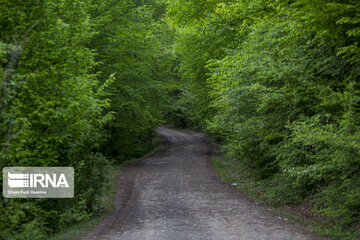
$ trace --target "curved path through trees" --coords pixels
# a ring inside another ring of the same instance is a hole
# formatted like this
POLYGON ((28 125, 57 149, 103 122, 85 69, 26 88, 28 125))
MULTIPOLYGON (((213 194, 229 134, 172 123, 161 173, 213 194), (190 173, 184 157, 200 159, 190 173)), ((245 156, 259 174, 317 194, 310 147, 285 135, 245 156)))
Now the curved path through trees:
POLYGON ((209 162, 211 149, 204 139, 198 134, 162 127, 158 129, 158 133, 167 140, 167 148, 153 156, 149 157, 128 165, 120 175, 118 182, 118 192, 115 198, 115 209, 112 215, 99 224, 96 229, 88 234, 84 239, 161 240, 231 240, 235 239, 281 240, 319 239, 303 229, 280 218, 273 212, 248 199, 228 184, 221 181, 214 172, 209 162))

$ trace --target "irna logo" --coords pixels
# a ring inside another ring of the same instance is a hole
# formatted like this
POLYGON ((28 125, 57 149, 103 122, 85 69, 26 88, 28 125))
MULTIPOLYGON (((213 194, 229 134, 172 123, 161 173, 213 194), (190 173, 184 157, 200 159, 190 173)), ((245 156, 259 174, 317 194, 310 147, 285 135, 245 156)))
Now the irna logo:
POLYGON ((71 167, 5 167, 3 170, 3 196, 6 198, 72 198, 74 195, 74 169, 71 167))
POLYGON ((34 188, 41 187, 46 188, 50 186, 54 188, 65 187, 69 188, 69 185, 64 174, 60 174, 58 177, 57 174, 52 174, 52 176, 49 174, 16 174, 8 172, 8 186, 12 188, 34 188))

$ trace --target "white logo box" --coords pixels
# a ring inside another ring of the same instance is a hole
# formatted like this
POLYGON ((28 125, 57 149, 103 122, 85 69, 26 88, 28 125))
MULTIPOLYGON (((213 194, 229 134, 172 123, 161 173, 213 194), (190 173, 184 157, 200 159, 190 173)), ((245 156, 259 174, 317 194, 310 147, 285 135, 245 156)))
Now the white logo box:
POLYGON ((5 167, 3 170, 3 197, 6 198, 72 198, 74 195, 74 169, 71 167, 5 167))

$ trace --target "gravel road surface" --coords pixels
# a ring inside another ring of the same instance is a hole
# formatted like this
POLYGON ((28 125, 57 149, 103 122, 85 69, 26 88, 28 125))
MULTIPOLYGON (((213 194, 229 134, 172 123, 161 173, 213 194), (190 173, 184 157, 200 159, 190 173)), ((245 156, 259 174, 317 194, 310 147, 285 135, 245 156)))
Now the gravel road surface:
POLYGON ((117 181, 118 187, 118 192, 115 198, 115 209, 113 213, 99 224, 96 229, 86 235, 82 239, 135 240, 249 240, 287 240, 320 239, 300 227, 293 224, 267 209, 248 199, 228 183, 222 182, 213 171, 210 163, 211 151, 209 144, 199 134, 162 127, 157 131, 167 142, 167 147, 153 156, 138 161, 127 166, 120 175, 117 181))

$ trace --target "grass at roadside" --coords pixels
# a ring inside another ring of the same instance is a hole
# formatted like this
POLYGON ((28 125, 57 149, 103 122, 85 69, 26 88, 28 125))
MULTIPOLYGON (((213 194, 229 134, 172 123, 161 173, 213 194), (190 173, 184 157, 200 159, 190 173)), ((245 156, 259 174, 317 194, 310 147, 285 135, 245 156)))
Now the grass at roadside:
POLYGON ((90 231, 96 227, 104 218, 111 214, 114 206, 114 197, 116 193, 116 179, 121 169, 124 165, 120 166, 115 166, 111 169, 109 174, 111 177, 111 185, 109 193, 105 196, 104 196, 102 204, 103 209, 95 215, 94 214, 91 218, 75 224, 65 230, 58 232, 48 240, 67 240, 71 239, 73 240, 78 239, 86 233, 90 231))
POLYGON ((101 220, 105 218, 108 214, 103 213, 100 215, 94 216, 91 218, 82 222, 80 222, 72 226, 64 231, 61 231, 49 239, 51 240, 61 240, 78 239, 85 233, 92 230, 93 229, 101 222, 101 220))
POLYGON ((89 219, 75 224, 69 228, 63 231, 57 233, 48 240, 69 240, 69 239, 73 240, 78 239, 83 236, 88 232, 96 228, 96 227, 101 221, 112 213, 114 208, 114 200, 116 192, 117 187, 116 180, 124 167, 129 164, 143 158, 148 157, 154 154, 160 150, 162 146, 160 138, 155 138, 153 144, 154 148, 147 153, 143 156, 138 158, 130 159, 119 164, 114 164, 110 172, 111 180, 111 188, 108 195, 104 196, 103 201, 103 210, 89 219))
POLYGON ((255 200, 270 208, 279 215, 284 218, 290 219, 290 221, 297 223, 314 232, 329 239, 344 240, 354 240, 359 239, 360 234, 360 230, 359 226, 349 227, 345 228, 336 224, 336 223, 326 219, 326 217, 313 215, 311 209, 304 204, 302 205, 284 205, 274 204, 274 202, 270 195, 266 193, 266 184, 262 183, 259 184, 251 179, 231 164, 228 165, 223 163, 220 157, 210 159, 216 173, 220 176, 222 180, 230 183, 240 191, 250 198, 255 200), (297 211, 293 209, 302 209, 297 211))

